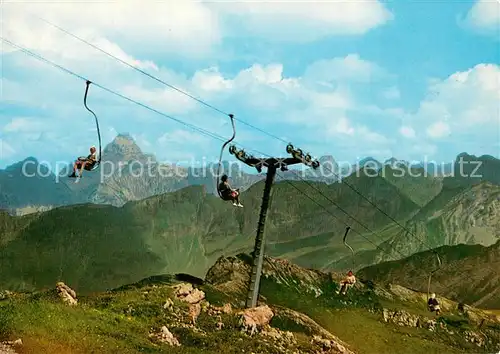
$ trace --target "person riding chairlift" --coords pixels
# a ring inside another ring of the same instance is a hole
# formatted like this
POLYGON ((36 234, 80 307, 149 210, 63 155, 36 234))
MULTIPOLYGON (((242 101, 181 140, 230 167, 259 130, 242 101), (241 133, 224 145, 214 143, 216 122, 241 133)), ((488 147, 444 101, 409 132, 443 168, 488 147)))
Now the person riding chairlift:
POLYGON ((239 189, 232 189, 228 182, 228 176, 224 174, 221 178, 221 181, 218 187, 218 189, 221 195, 223 200, 233 201, 233 206, 243 207, 239 200, 239 189))
POLYGON ((342 293, 342 295, 345 295, 348 289, 349 288, 353 286, 356 282, 356 279, 352 271, 350 271, 346 274, 348 275, 341 281, 341 288, 335 293, 339 294, 342 293))
POLYGON ((79 169, 79 176, 77 177, 81 177, 83 172, 83 169, 90 171, 96 163, 97 162, 96 153, 96 149, 93 145, 90 149, 90 153, 91 154, 86 157, 78 157, 74 164, 72 174, 68 176, 73 178, 76 177, 76 170, 79 169))
POLYGON ((436 298, 436 294, 432 292, 431 296, 428 301, 428 307, 430 312, 435 312, 437 317, 440 313, 440 306, 438 301, 436 298))

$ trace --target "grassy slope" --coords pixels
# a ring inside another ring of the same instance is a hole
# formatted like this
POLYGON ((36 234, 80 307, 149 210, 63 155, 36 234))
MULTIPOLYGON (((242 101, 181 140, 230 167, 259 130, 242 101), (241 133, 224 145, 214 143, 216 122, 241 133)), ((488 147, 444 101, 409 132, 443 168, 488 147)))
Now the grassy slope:
MULTIPOLYGON (((152 273, 169 273, 186 272, 202 277, 210 265, 222 254, 228 255, 250 250, 253 245, 263 183, 258 183, 243 195, 244 209, 235 208, 211 195, 207 195, 202 187, 189 187, 176 192, 153 197, 137 202, 131 202, 120 208, 109 206, 85 205, 65 207, 19 219, 6 216, 6 222, 10 228, 17 222, 15 238, 1 249, 0 271, 3 275, 0 286, 13 289, 50 286, 59 279, 65 279, 80 291, 104 290, 143 278, 152 273)), ((307 198, 298 196, 294 188, 284 183, 277 183, 274 190, 273 200, 266 227, 270 255, 284 255, 301 248, 300 244, 288 244, 298 241, 311 244, 316 248, 330 246, 333 238, 344 230, 344 225, 332 221, 332 217, 307 198), (318 237, 330 232, 330 236, 318 237)), ((382 203, 399 218, 404 218, 416 210, 416 206, 406 198, 399 195, 396 189, 380 177, 356 181, 361 189, 382 203)), ((334 185, 316 184, 318 188, 335 200, 348 211, 373 228, 383 227, 386 221, 377 217, 368 203, 359 201, 354 193, 341 184, 334 185)), ((292 182, 307 193, 312 194, 311 188, 304 183, 292 182)), ((339 210, 330 209, 341 219, 348 219, 339 210)), ((331 261, 326 255, 323 262, 331 261)))
MULTIPOLYGON (((500 240, 497 244, 487 247, 479 245, 466 245, 446 246, 436 249, 442 261, 442 268, 434 274, 432 282, 432 291, 452 299, 483 308, 500 308, 500 277, 498 271, 500 267, 500 240)), ((397 283, 415 289, 426 292, 429 272, 437 267, 437 262, 434 253, 428 251, 415 254, 402 260, 374 265, 363 269, 358 272, 359 277, 378 282, 388 282, 397 283)))
MULTIPOLYGON (((355 352, 361 354, 374 354, 378 353, 391 354, 410 353, 415 354, 436 353, 461 353, 459 349, 450 347, 436 340, 436 338, 416 329, 399 329, 394 326, 385 324, 380 321, 380 314, 369 312, 367 309, 377 306, 377 302, 372 300, 376 297, 368 293, 350 293, 345 304, 341 303, 342 297, 333 295, 335 288, 332 283, 325 286, 326 295, 317 299, 297 294, 293 294, 284 286, 265 279, 262 284, 261 293, 269 302, 283 306, 288 306, 308 315, 329 331, 351 345, 355 352)), ((396 304, 391 305, 401 307, 396 304)))
MULTIPOLYGON (((115 291, 80 297, 79 306, 74 309, 58 303, 46 294, 37 294, 17 299, 0 302, 0 339, 22 337, 24 344, 23 353, 47 353, 62 352, 70 354, 95 352, 104 353, 233 353, 237 352, 278 353, 265 348, 258 336, 251 339, 236 330, 236 319, 230 315, 223 315, 224 331, 214 331, 216 318, 203 313, 198 320, 198 327, 207 332, 206 337, 174 324, 179 321, 161 307, 172 292, 166 285, 171 284, 171 278, 156 277, 136 286, 124 287, 115 291), (148 331, 166 324, 182 343, 182 347, 176 348, 154 345, 148 339, 148 331)), ((332 294, 338 284, 325 279, 318 284, 325 294, 316 298, 300 287, 299 277, 282 275, 289 284, 296 280, 296 286, 276 282, 272 277, 264 277, 260 291, 269 304, 279 310, 284 307, 300 311, 308 315, 329 331, 348 343, 355 352, 361 354, 376 354, 380 353, 395 354, 403 353, 415 354, 480 352, 485 352, 454 337, 449 338, 441 332, 434 333, 424 329, 400 327, 382 322, 378 310, 381 306, 420 312, 412 303, 404 303, 380 298, 369 289, 353 289, 345 299, 332 294)), ((308 353, 306 341, 300 343, 300 339, 308 330, 294 324, 279 311, 270 325, 295 332, 304 353, 308 353)), ((218 291, 216 287, 207 284, 201 287, 206 292, 208 301, 219 306, 228 301, 237 302, 239 296, 218 291)))

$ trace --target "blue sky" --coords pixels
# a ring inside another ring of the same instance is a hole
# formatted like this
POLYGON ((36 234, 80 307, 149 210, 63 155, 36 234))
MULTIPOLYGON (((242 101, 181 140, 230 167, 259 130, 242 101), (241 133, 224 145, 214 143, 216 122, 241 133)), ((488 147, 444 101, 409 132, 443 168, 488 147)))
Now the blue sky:
MULTIPOLYGON (((54 23, 162 79, 247 122, 295 144, 318 156, 329 154, 339 161, 355 161, 367 156, 383 160, 393 156, 408 160, 433 160, 449 162, 460 152, 500 156, 500 3, 493 1, 337 2, 197 3, 180 0, 162 3, 86 4, 69 1, 54 4, 10 2, 3 6, 3 37, 98 83, 167 114, 225 137, 232 135, 228 118, 131 69, 33 17, 34 13, 54 23)), ((31 155, 52 165, 87 153, 88 147, 97 143, 93 118, 82 106, 85 82, 2 44, 2 109, 0 117, 0 169, 31 155)), ((221 143, 92 86, 88 103, 99 115, 104 146, 119 133, 130 133, 144 152, 154 153, 161 161, 185 163, 217 159, 221 143)), ((282 155, 286 144, 237 122, 237 141, 246 147, 271 155, 282 155)))

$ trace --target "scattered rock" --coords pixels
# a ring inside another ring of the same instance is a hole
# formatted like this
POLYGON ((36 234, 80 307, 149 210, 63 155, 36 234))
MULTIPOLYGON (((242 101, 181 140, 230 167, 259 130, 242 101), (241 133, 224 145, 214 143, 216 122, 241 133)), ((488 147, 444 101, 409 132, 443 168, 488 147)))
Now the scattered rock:
POLYGON ((10 346, 6 344, 0 343, 0 354, 17 354, 17 352, 10 346))
POLYGON ((344 346, 333 340, 326 339, 321 337, 321 336, 314 335, 312 341, 311 339, 311 343, 319 346, 322 353, 323 352, 334 353, 349 354, 353 354, 353 352, 349 350, 344 346))
POLYGON ((261 335, 268 337, 272 339, 276 342, 280 342, 283 344, 288 345, 292 345, 297 344, 297 343, 294 336, 292 332, 287 331, 283 331, 279 330, 268 325, 264 326, 261 332, 261 335))
MULTIPOLYGON (((389 323, 393 323, 399 326, 405 327, 422 328, 428 329, 430 331, 436 331, 437 320, 433 319, 423 318, 419 316, 411 314, 403 310, 397 310, 393 311, 385 308, 383 310, 383 318, 384 322, 389 323)), ((449 331, 444 323, 440 322, 440 328, 448 333, 453 334, 453 332, 449 331)))
POLYGON ((5 291, 0 291, 0 300, 5 300, 9 298, 10 298, 10 297, 12 293, 13 292, 11 292, 7 290, 3 290, 5 291))
POLYGON ((464 334, 464 339, 468 342, 475 344, 479 347, 483 347, 485 344, 485 339, 479 334, 475 333, 471 331, 465 331, 464 334))
POLYGON ((230 303, 226 303, 221 307, 219 307, 211 305, 207 308, 207 313, 208 311, 209 315, 219 315, 222 313, 227 314, 231 314, 233 311, 232 306, 230 303))
MULTIPOLYGON (((175 295, 178 300, 185 302, 189 304, 189 308, 188 313, 192 324, 195 325, 198 318, 201 312, 202 308, 202 302, 204 302, 205 297, 205 293, 199 289, 193 288, 192 284, 188 283, 182 283, 177 285, 173 286, 175 295)), ((173 306, 173 303, 169 298, 170 302, 167 299, 167 303, 163 306, 169 308, 173 306)))
POLYGON ((205 293, 199 289, 193 288, 192 284, 188 283, 181 283, 173 287, 177 298, 182 301, 191 304, 196 304, 200 302, 205 299, 205 293))
POLYGON ((20 347, 24 344, 23 343, 21 339, 18 339, 14 341, 10 341, 0 342, 0 354, 17 354, 17 353, 14 348, 16 347, 20 347))
POLYGON ((400 326, 413 327, 420 327, 421 323, 420 317, 415 315, 410 314, 405 311, 391 311, 384 308, 383 311, 383 318, 385 322, 391 322, 400 326))
POLYGON ((181 345, 177 338, 175 338, 173 334, 170 332, 166 326, 163 326, 158 333, 154 333, 150 334, 150 338, 152 338, 162 343, 164 343, 168 344, 172 346, 181 346, 181 345))
POLYGON ((56 289, 60 298, 61 298, 63 302, 71 306, 76 306, 78 301, 77 299, 76 292, 72 289, 62 282, 58 282, 56 285, 56 289))
POLYGON ((250 328, 250 335, 252 335, 260 328, 269 324, 274 315, 274 314, 270 307, 266 305, 256 307, 247 309, 237 314, 241 315, 240 320, 240 324, 243 328, 245 332, 250 328))

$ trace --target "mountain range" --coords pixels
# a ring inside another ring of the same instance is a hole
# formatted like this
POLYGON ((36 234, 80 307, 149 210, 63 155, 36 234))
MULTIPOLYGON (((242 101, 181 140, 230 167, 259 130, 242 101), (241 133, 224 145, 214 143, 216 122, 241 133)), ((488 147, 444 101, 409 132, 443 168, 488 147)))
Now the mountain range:
MULTIPOLYGON (((121 206, 129 201, 140 200, 151 196, 175 191, 191 185, 204 185, 209 193, 216 194, 216 175, 219 164, 209 164, 204 167, 184 167, 160 163, 153 155, 143 153, 129 134, 120 134, 103 149, 101 165, 97 171, 84 173, 84 177, 75 184, 75 179, 66 178, 70 171, 63 169, 57 176, 33 157, 29 157, 0 171, 0 208, 19 215, 39 210, 46 210, 53 207, 86 203, 105 204, 121 206)), ((223 171, 231 177, 231 183, 243 191, 258 181, 264 179, 265 175, 245 173, 237 164, 232 163, 230 172, 228 161, 222 161, 223 171)), ((331 183, 337 179, 321 177, 317 172, 304 170, 304 179, 331 183)), ((281 174, 284 179, 299 180, 298 171, 287 171, 281 174)), ((323 157, 321 161, 331 161, 332 157, 323 157)))
MULTIPOLYGON (((242 194, 243 209, 235 208, 217 198, 205 184, 182 187, 183 179, 175 191, 128 202, 120 206, 90 203, 64 206, 20 216, 14 216, 5 211, 0 214, 0 287, 11 289, 34 289, 46 287, 62 276, 82 291, 100 291, 155 274, 185 272, 201 277, 218 257, 250 251, 253 246, 263 187, 263 180, 252 183, 242 194)), ((363 167, 363 173, 350 175, 338 183, 307 181, 278 180, 274 188, 266 228, 266 252, 269 256, 285 258, 301 266, 329 271, 357 270, 389 261, 404 259, 416 253, 442 246, 463 244, 490 247, 500 239, 500 211, 499 160, 491 158, 462 155, 473 161, 482 161, 477 173, 483 177, 463 177, 454 171, 444 178, 417 173, 425 170, 387 164, 378 170, 363 167), (352 229, 347 240, 355 255, 343 244, 342 237, 348 224, 352 229), (407 173, 400 176, 402 167, 412 169, 413 177, 407 173)), ((71 187, 81 191, 93 189, 92 176, 71 187)), ((105 196, 103 185, 99 185, 93 196, 105 196)), ((69 187, 61 186, 62 193, 69 187)))
MULTIPOLYGON (((60 206, 86 203, 105 204, 121 206, 130 201, 140 200, 152 196, 175 191, 191 185, 204 185, 208 193, 216 194, 216 178, 217 164, 209 164, 205 167, 184 167, 160 163, 153 155, 143 153, 129 134, 120 134, 103 149, 101 165, 100 169, 86 174, 76 184, 74 179, 66 178, 70 171, 63 169, 57 176, 33 157, 29 157, 0 171, 0 208, 16 215, 46 210, 60 206), (140 173, 141 165, 143 170, 148 173, 140 173)), ((366 167, 379 170, 385 167, 398 168, 408 166, 408 162, 393 158, 381 163, 370 157, 363 159, 352 165, 339 166, 331 155, 318 158, 322 165, 318 171, 308 168, 304 170, 291 169, 280 173, 282 179, 291 180, 305 180, 330 184, 335 183, 366 167)), ((223 171, 231 177, 231 183, 243 191, 264 178, 263 174, 244 173, 237 164, 222 161, 223 171)), ((452 164, 437 166, 431 163, 414 165, 424 169, 424 174, 440 177, 452 172, 452 164)))

